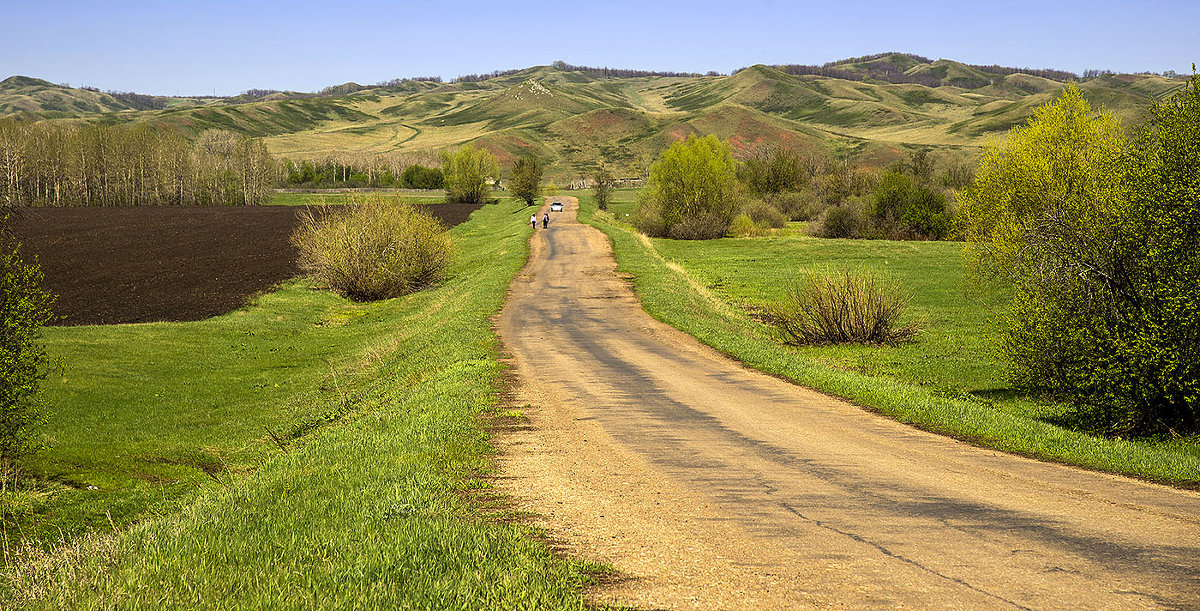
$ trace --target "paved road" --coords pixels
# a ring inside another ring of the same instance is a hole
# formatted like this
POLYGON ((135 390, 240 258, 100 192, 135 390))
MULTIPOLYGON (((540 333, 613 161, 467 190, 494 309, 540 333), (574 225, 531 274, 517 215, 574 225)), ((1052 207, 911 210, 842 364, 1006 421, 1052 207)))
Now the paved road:
POLYGON ((531 261, 512 287, 498 326, 516 369, 518 403, 528 403, 529 424, 502 438, 506 487, 575 553, 608 562, 631 577, 603 589, 596 598, 648 607, 761 609, 802 607, 1039 609, 1056 608, 1200 608, 1200 494, 1014 457, 909 428, 834 399, 746 369, 648 317, 616 271, 607 239, 597 230, 574 222, 575 201, 564 197, 568 209, 533 237, 531 261))

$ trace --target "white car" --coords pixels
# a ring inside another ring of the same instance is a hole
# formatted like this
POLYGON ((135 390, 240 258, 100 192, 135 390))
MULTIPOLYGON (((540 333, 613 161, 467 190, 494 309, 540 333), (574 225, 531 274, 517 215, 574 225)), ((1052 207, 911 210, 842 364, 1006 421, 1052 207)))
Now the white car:
POLYGON ((563 205, 561 201, 552 202, 550 208, 551 212, 561 212, 563 209, 563 205))

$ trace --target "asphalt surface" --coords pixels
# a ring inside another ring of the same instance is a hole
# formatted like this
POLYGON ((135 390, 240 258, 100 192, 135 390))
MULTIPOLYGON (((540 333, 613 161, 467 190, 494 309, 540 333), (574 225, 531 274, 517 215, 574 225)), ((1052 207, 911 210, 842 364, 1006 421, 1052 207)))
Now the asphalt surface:
POLYGON ((517 403, 530 416, 527 423, 501 438, 504 487, 573 553, 609 563, 627 577, 597 590, 596 600, 653 608, 906 608, 1049 609, 1200 608, 1200 493, 1010 456, 907 427, 849 404, 748 369, 647 316, 616 268, 606 236, 574 221, 578 202, 562 197, 568 208, 533 236, 530 262, 513 284, 498 327, 515 369, 517 403))

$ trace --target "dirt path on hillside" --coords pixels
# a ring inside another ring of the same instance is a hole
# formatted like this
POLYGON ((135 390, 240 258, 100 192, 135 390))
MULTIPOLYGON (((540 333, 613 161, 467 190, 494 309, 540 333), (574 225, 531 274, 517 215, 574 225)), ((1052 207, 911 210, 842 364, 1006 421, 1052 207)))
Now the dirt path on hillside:
POLYGON ((780 609, 815 607, 886 608, 1200 608, 1200 494, 1014 457, 912 429, 840 401, 747 369, 647 316, 616 270, 606 236, 575 221, 574 198, 560 198, 569 205, 533 237, 530 262, 513 284, 498 326, 519 378, 518 405, 526 403, 531 425, 501 437, 504 488, 579 556, 609 562, 629 578, 596 594, 600 600, 647 608, 780 609))

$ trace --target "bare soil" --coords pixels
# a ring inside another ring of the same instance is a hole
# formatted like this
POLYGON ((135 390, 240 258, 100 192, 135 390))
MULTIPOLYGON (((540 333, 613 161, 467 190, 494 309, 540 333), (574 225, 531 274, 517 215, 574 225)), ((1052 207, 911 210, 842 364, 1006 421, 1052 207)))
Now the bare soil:
POLYGON ((1200 494, 1003 454, 907 427, 849 404, 748 369, 647 316, 616 268, 606 236, 573 220, 577 201, 562 197, 568 209, 533 236, 530 262, 513 284, 498 325, 518 378, 516 404, 528 414, 528 425, 501 436, 502 486, 575 554, 610 563, 627 578, 595 592, 596 601, 650 608, 747 609, 831 608, 1080 609, 1200 608, 1200 494))
MULTIPOLYGON (((246 304, 250 298, 300 274, 290 236, 298 224, 301 207, 270 206, 238 207, 124 207, 23 208, 13 212, 7 227, 21 244, 22 257, 36 257, 45 275, 44 286, 59 296, 54 307, 60 325, 79 325, 200 320, 232 311, 246 304)), ((430 204, 423 208, 451 227, 466 220, 479 206, 467 204, 430 204)))

